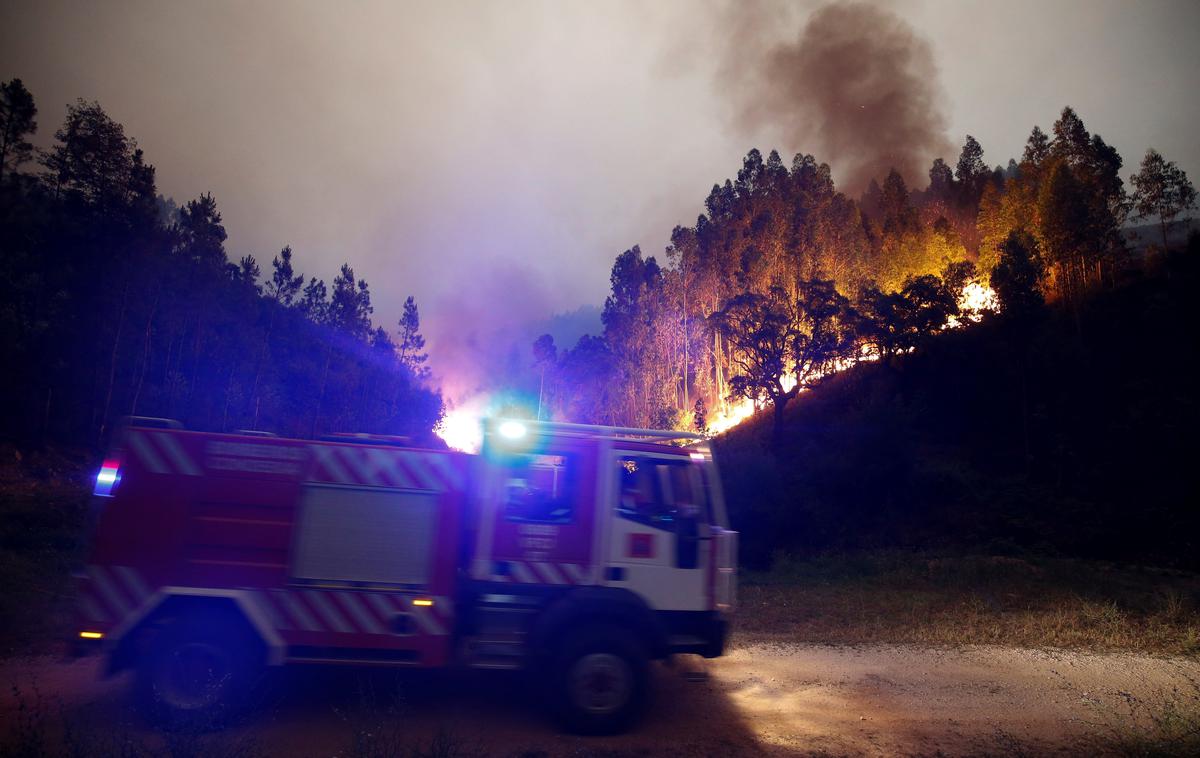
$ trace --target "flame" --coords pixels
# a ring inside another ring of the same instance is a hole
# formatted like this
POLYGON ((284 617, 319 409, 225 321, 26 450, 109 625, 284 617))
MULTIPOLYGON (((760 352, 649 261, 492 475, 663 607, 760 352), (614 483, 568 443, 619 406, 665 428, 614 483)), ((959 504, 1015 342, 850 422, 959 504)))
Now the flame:
MULTIPOLYGON (((482 420, 487 413, 489 403, 485 395, 476 395, 448 410, 435 432, 450 448, 469 453, 478 453, 482 444, 482 420)), ((999 312, 999 302, 993 288, 973 280, 964 287, 958 302, 961 315, 950 319, 944 328, 951 329, 980 321, 986 311, 999 312)), ((722 404, 708 419, 708 436, 719 435, 744 422, 768 404, 767 397, 755 400, 743 399, 722 404)), ((848 369, 860 362, 878 360, 878 355, 865 346, 858 356, 837 362, 827 374, 832 374, 848 369)), ((797 385, 797 376, 788 373, 781 380, 784 391, 789 391, 797 385)), ((800 392, 805 392, 808 388, 801 388, 800 392)))
POLYGON ((486 402, 484 396, 476 396, 460 403, 448 411, 434 432, 452 449, 473 454, 478 452, 482 445, 482 419, 485 413, 486 402))
MULTIPOLYGON (((944 329, 952 329, 979 322, 986 312, 998 312, 1000 308, 998 297, 992 288, 975 279, 964 286, 958 301, 960 316, 949 318, 944 329)), ((758 400, 743 399, 728 404, 713 414, 708 423, 708 436, 719 435, 744 422, 764 406, 767 400, 763 398, 758 400)), ((857 357, 839 361, 827 372, 815 375, 814 379, 845 370, 860 362, 877 360, 879 355, 865 346, 857 357)), ((781 382, 785 391, 790 391, 796 384, 797 378, 790 374, 784 376, 781 382)), ((808 389, 802 388, 801 393, 808 389)))
MULTIPOLYGON (((708 421, 708 435, 714 436, 722 433, 746 420, 765 405, 766 399, 757 401, 748 399, 741 399, 735 402, 727 404, 724 408, 717 411, 708 421)), ((793 374, 785 374, 781 379, 781 384, 785 392, 789 391, 797 385, 797 377, 793 374)), ((805 391, 802 387, 801 392, 805 391)))
POLYGON ((758 409, 754 401, 747 399, 743 399, 728 405, 723 409, 717 411, 708 421, 708 435, 713 436, 721 434, 751 417, 758 409))
POLYGON ((998 297, 992 288, 974 279, 964 286, 958 301, 958 305, 961 315, 952 317, 948 320, 946 328, 957 328, 968 323, 977 323, 982 319, 985 312, 998 312, 1000 308, 998 297))

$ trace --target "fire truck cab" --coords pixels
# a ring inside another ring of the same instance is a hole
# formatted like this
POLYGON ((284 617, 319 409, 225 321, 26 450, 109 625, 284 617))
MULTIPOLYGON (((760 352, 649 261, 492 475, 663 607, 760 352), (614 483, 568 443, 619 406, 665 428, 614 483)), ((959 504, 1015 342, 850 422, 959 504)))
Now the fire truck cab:
POLYGON ((316 441, 186 431, 173 422, 137 419, 121 432, 97 479, 95 536, 86 571, 79 577, 79 640, 105 652, 110 672, 134 667, 138 690, 153 714, 169 720, 209 718, 242 702, 265 666, 315 663, 527 669, 536 675, 555 714, 573 731, 615 732, 630 725, 646 699, 649 661, 680 653, 720 656, 735 602, 736 535, 728 527, 717 470, 703 437, 675 432, 494 419, 484 422, 484 445, 478 455, 410 447, 395 439, 350 435, 316 441))

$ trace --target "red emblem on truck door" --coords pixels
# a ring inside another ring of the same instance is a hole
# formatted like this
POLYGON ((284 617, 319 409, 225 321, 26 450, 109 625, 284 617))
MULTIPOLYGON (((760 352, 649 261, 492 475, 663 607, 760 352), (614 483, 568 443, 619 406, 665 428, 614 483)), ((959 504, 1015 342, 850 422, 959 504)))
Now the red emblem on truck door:
POLYGON ((654 535, 650 533, 634 533, 629 535, 630 541, 628 555, 631 558, 654 558, 654 535))

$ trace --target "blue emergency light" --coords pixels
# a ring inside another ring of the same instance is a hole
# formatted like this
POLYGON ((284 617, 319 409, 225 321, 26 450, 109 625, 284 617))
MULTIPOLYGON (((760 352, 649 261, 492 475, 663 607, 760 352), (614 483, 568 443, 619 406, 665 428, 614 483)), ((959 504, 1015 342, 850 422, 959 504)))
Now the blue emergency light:
POLYGON ((101 497, 112 497, 116 488, 120 482, 120 463, 116 460, 105 460, 96 476, 96 480, 93 495, 101 497))

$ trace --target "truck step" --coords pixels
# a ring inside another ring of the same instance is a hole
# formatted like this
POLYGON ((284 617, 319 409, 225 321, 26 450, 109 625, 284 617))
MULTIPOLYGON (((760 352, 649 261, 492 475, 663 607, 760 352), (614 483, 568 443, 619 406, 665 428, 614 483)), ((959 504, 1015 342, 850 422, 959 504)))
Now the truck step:
POLYGON ((509 669, 520 668, 525 654, 524 635, 505 635, 470 638, 464 642, 464 659, 471 667, 480 668, 509 669))

